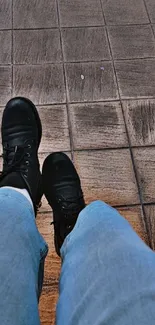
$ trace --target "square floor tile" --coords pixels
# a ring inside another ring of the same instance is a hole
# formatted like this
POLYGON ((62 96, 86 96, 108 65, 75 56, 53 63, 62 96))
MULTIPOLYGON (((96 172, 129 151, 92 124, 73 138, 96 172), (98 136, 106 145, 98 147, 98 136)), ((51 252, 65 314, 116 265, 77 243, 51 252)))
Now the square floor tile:
POLYGON ((14 0, 13 3, 13 22, 14 28, 39 28, 54 27, 58 25, 56 2, 55 0, 24 0, 14 0))
POLYGON ((153 250, 155 250, 155 205, 147 205, 149 206, 144 206, 145 214, 145 221, 147 225, 148 232, 148 236, 150 241, 150 245, 153 250))
POLYGON ((128 149, 118 149, 114 150, 88 151, 74 152, 74 156, 75 164, 80 175, 84 192, 85 198, 87 203, 97 199, 102 200, 111 205, 126 205, 139 202, 138 193, 131 160, 130 153, 128 149))
POLYGON ((54 63, 59 62, 62 60, 62 56, 60 42, 60 37, 59 30, 57 29, 51 29, 53 30, 47 29, 43 29, 45 30, 15 30, 14 33, 14 63, 17 64, 29 64, 54 63))
POLYGON ((68 124, 67 109, 65 105, 53 105, 49 106, 45 106, 39 107, 37 108, 41 119, 42 124, 43 134, 41 144, 39 150, 41 152, 49 152, 65 150, 70 150, 70 142, 69 137, 68 124))
POLYGON ((0 46, 1 44, 0 51, 0 64, 10 64, 11 62, 12 43, 12 38, 11 31, 7 31, 8 30, 4 31, 0 31, 0 46))
POLYGON ((95 63, 76 63, 66 64, 67 82, 69 98, 69 101, 73 102, 90 101, 99 101, 118 98, 118 95, 116 83, 113 67, 111 62, 107 62, 103 62, 95 63))
POLYGON ((107 24, 115 25, 116 24, 120 25, 123 24, 136 24, 149 23, 149 21, 144 4, 143 0, 115 0, 102 0, 104 13, 107 24))
POLYGON ((136 146, 151 145, 155 145, 155 100, 134 100, 132 101, 123 101, 123 107, 127 126, 130 138, 131 144, 131 145, 136 146))
POLYGON ((138 176, 138 179, 140 187, 142 194, 143 202, 146 203, 151 202, 155 202, 155 147, 151 147, 149 148, 137 148, 133 149, 133 153, 138 176))
POLYGON ((97 61, 106 59, 110 59, 109 45, 108 44, 105 28, 103 27, 89 27, 85 28, 70 28, 62 29, 62 34, 64 53, 64 57, 65 61, 69 62, 84 61, 97 61))
POLYGON ((12 84, 12 70, 10 66, 0 66, 0 104, 1 106, 6 105, 7 101, 11 98, 12 84))
POLYGON ((101 4, 99 0, 93 1, 95 0, 88 0, 90 1, 84 0, 78 0, 74 1, 70 0, 59 0, 60 20, 61 26, 66 27, 87 26, 96 26, 104 24, 103 14, 102 13, 101 4))
POLYGON ((125 59, 136 58, 155 57, 155 41, 151 26, 143 25, 140 25, 136 26, 116 26, 114 27, 112 26, 108 28, 109 35, 113 54, 114 59, 125 59))
POLYGON ((145 0, 145 1, 149 15, 150 18, 152 23, 155 23, 155 1, 153 0, 145 0))
POLYGON ((61 103, 66 101, 64 81, 63 68, 61 64, 55 64, 51 65, 40 65, 18 66, 14 66, 14 96, 23 96, 28 97, 36 104, 48 104, 61 103))
POLYGON ((73 137, 74 149, 83 149, 111 147, 119 147, 128 146, 125 128, 121 107, 119 102, 107 102, 103 103, 77 104, 69 105, 69 108, 71 120, 73 137))
POLYGON ((0 29, 11 29, 12 27, 12 1, 10 0, 0 0, 0 29))
POLYGON ((155 95, 155 60, 153 59, 146 59, 142 60, 133 60, 127 61, 115 62, 116 71, 121 95, 122 98, 141 97, 141 98, 146 97, 154 97, 155 95))
POLYGON ((118 209, 117 209, 122 216, 126 219, 128 220, 128 221, 139 236, 143 240, 148 244, 148 237, 146 231, 144 220, 143 212, 142 211, 141 206, 136 206, 134 207, 126 207, 118 209))

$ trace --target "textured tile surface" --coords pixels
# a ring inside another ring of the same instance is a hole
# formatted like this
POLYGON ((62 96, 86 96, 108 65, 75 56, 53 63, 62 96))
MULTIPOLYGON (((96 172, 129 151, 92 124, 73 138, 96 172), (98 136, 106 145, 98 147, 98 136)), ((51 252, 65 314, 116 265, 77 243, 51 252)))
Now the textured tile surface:
POLYGON ((74 148, 77 149, 102 148, 107 147, 115 147, 128 146, 125 128, 121 107, 119 102, 104 102, 106 103, 75 104, 69 105, 69 109, 71 118, 73 137, 74 148))
POLYGON ((110 59, 110 55, 108 43, 106 34, 105 29, 104 27, 88 27, 86 28, 67 28, 62 30, 63 43, 64 53, 64 57, 65 61, 69 62, 84 61, 97 61, 106 59, 110 59))
POLYGON ((144 206, 144 208, 146 216, 146 221, 149 235, 149 239, 151 244, 151 247, 154 251, 155 249, 155 205, 153 204, 154 205, 144 206))
POLYGON ((63 70, 62 65, 58 64, 52 65, 44 65, 40 66, 35 65, 27 66, 14 66, 14 95, 23 96, 28 96, 36 104, 49 104, 65 102, 66 100, 65 94, 64 79, 63 70))
POLYGON ((113 55, 115 59, 127 59, 136 58, 155 57, 155 39, 152 31, 151 26, 145 25, 138 25, 134 26, 110 26, 108 29, 113 55))
POLYGON ((148 59, 150 60, 144 59, 146 60, 136 60, 124 61, 116 62, 115 64, 118 81, 122 98, 139 97, 154 97, 155 95, 155 60, 153 59, 148 59))
POLYGON ((127 1, 121 0, 114 0, 116 1, 110 0, 102 0, 105 17, 107 23, 112 25, 119 24, 134 24, 149 23, 149 21, 145 8, 143 0, 125 0, 127 1))
POLYGON ((92 151, 74 152, 75 164, 81 177, 83 189, 85 194, 86 202, 90 202, 95 199, 99 199, 104 201, 112 205, 126 205, 140 202, 139 201, 137 190, 136 183, 132 167, 129 149, 119 150, 97 151, 92 151))
POLYGON ((115 78, 113 68, 111 62, 107 62, 103 62, 95 63, 76 63, 66 64, 67 80, 69 99, 69 101, 73 102, 88 101, 99 101, 111 99, 116 99, 118 96, 115 78))
POLYGON ((153 202, 155 202, 155 176, 154 178, 155 172, 155 147, 152 147, 148 148, 139 148, 133 149, 135 164, 137 170, 138 178, 139 183, 142 194, 142 196, 144 203, 153 202))
POLYGON ((13 9, 14 17, 13 15, 14 28, 39 28, 54 27, 58 25, 56 6, 56 1, 54 0, 43 0, 45 1, 39 0, 13 0, 13 9))
POLYGON ((150 18, 152 23, 155 23, 155 1, 153 0, 145 0, 145 1, 149 15, 150 18))
POLYGON ((39 306, 40 315, 41 325, 55 325, 55 315, 56 305, 58 297, 58 287, 56 286, 48 287, 50 286, 45 286, 42 293, 40 301, 39 306))
POLYGON ((11 31, 0 31, 0 64, 10 64, 11 62, 12 45, 12 40, 11 31))
POLYGON ((52 106, 46 106, 38 107, 38 111, 42 122, 43 134, 40 148, 40 152, 49 152, 65 150, 70 150, 70 144, 68 126, 67 110, 65 105, 54 105, 52 106))
POLYGON ((7 66, 0 66, 0 105, 4 106, 6 103, 11 97, 11 92, 12 76, 12 72, 11 67, 7 66))
POLYGON ((0 29, 11 29, 12 27, 12 1, 10 0, 0 0, 0 29))
POLYGON ((62 56, 60 44, 60 36, 59 31, 58 29, 54 29, 50 30, 51 29, 43 30, 19 30, 14 31, 14 63, 17 64, 37 64, 46 63, 59 62, 62 60, 62 56))
POLYGON ((60 20, 61 26, 65 27, 86 26, 96 26, 104 24, 104 21, 101 8, 101 4, 99 0, 93 1, 95 0, 88 0, 90 1, 84 0, 78 0, 74 1, 70 0, 59 0, 60 18, 60 20))
POLYGON ((131 144, 131 145, 136 146, 151 145, 155 145, 155 100, 132 100, 130 101, 123 101, 123 107, 127 126, 130 138, 131 144))

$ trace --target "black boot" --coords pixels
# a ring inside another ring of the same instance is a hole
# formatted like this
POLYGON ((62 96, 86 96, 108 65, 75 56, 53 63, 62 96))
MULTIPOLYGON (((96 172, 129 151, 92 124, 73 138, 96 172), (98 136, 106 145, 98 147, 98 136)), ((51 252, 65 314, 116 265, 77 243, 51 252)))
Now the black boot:
POLYGON ((31 198, 36 212, 42 196, 41 176, 39 163, 38 156, 38 148, 41 140, 42 132, 41 122, 36 108, 33 103, 29 100, 25 98, 19 97, 10 100, 7 104, 3 113, 1 131, 2 135, 3 157, 3 170, 0 177, 0 187, 10 186, 22 189, 27 189, 31 198))
POLYGON ((43 181, 43 188, 44 192, 49 204, 53 210, 53 219, 55 234, 55 246, 57 254, 60 256, 60 249, 63 243, 65 238, 71 231, 74 227, 77 219, 80 212, 85 206, 84 200, 79 177, 76 171, 74 166, 69 158, 63 153, 53 153, 46 158, 43 165, 42 175, 43 181))

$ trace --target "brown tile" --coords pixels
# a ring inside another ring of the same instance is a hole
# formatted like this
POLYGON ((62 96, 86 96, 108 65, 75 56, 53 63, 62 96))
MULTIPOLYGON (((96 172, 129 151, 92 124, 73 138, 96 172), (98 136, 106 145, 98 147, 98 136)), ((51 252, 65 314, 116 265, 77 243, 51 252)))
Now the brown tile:
POLYGON ((69 62, 84 61, 97 61, 106 59, 110 59, 110 56, 109 47, 106 34, 105 29, 104 27, 88 27, 86 28, 70 28, 62 29, 63 42, 64 52, 64 57, 65 61, 69 62))
POLYGON ((148 244, 148 238, 145 227, 144 218, 142 210, 140 206, 135 206, 137 207, 126 207, 118 209, 117 209, 119 212, 124 218, 128 220, 128 221, 131 225, 135 231, 139 236, 143 240, 148 244))
POLYGON ((13 22, 14 28, 39 28, 54 27, 58 25, 57 14, 56 5, 56 1, 54 0, 43 0, 45 1, 39 0, 14 0, 13 3, 13 22))
POLYGON ((0 66, 0 104, 1 106, 5 105, 7 101, 11 98, 12 78, 12 70, 10 66, 0 66))
POLYGON ((107 1, 108 0, 102 0, 104 13, 105 17, 107 23, 112 25, 119 24, 117 25, 124 24, 136 24, 149 23, 149 21, 145 8, 143 1, 144 0, 125 0, 127 1, 121 0, 114 0, 116 1, 111 0, 107 1))
POLYGON ((55 285, 58 283, 60 271, 61 262, 55 251, 54 240, 54 229, 53 225, 51 225, 53 218, 52 212, 48 212, 50 213, 38 213, 36 220, 37 226, 39 230, 39 231, 42 235, 47 243, 49 248, 48 254, 45 261, 45 266, 44 281, 44 285, 55 285))
POLYGON ((55 325, 55 317, 56 307, 58 296, 58 287, 56 286, 45 286, 43 289, 42 295, 41 296, 39 305, 40 319, 42 325, 55 325))
POLYGON ((11 29, 12 27, 12 1, 10 0, 0 0, 0 29, 11 29))
POLYGON ((151 147, 149 148, 137 148, 133 149, 133 152, 135 164, 137 171, 138 179, 142 195, 143 202, 146 203, 151 202, 155 202, 155 147, 151 147))
POLYGON ((155 1, 153 0, 145 0, 145 1, 149 15, 150 19, 152 23, 155 23, 155 1))
POLYGON ((88 101, 99 101, 118 98, 117 88, 113 68, 111 62, 107 62, 103 62, 93 63, 74 63, 66 64, 67 80, 69 97, 69 101, 73 102, 88 101))
POLYGON ((145 221, 147 225, 149 239, 150 241, 150 245, 153 250, 155 250, 155 205, 150 205, 148 206, 144 206, 144 208, 146 216, 145 221))
POLYGON ((73 2, 72 0, 59 0, 60 20, 61 26, 66 27, 87 26, 96 26, 104 24, 104 21, 102 13, 100 1, 99 0, 93 1, 95 0, 89 0, 89 2, 86 0, 77 0, 73 2))
POLYGON ((143 25, 140 25, 136 26, 116 26, 114 27, 112 26, 108 28, 109 35, 113 54, 114 59, 125 59, 136 58, 155 57, 155 41, 151 26, 143 25))
POLYGON ((127 126, 130 138, 131 144, 131 145, 136 146, 151 145, 155 145, 155 100, 132 100, 130 101, 123 101, 123 107, 127 126))
POLYGON ((64 82, 63 68, 61 64, 56 64, 52 65, 40 65, 18 66, 14 66, 14 96, 18 95, 28 97, 36 104, 51 104, 65 102, 66 100, 64 82))
POLYGON ((115 62, 116 71, 119 85, 120 89, 121 97, 123 98, 142 97, 140 98, 147 97, 154 97, 155 93, 155 72, 154 74, 155 68, 155 60, 153 59, 145 59, 143 60, 133 60, 127 61, 115 62))
POLYGON ((69 105, 69 109, 71 118, 72 128, 73 137, 74 149, 87 149, 94 148, 115 147, 119 147, 128 146, 125 128, 121 107, 119 102, 107 102, 103 103, 77 104, 69 105))
POLYGON ((0 64, 10 64, 11 62, 11 56, 12 42, 11 31, 0 31, 0 46, 1 44, 0 53, 0 64))
POLYGON ((75 164, 81 178, 83 190, 84 190, 85 198, 87 203, 97 199, 102 200, 111 205, 128 205, 132 203, 138 203, 139 201, 136 183, 133 171, 130 153, 128 149, 119 149, 115 150, 89 151, 74 152, 75 164))
POLYGON ((38 107, 38 111, 41 119, 42 124, 43 134, 41 143, 40 148, 40 152, 49 152, 66 150, 70 150, 70 143, 69 136, 68 123, 67 110, 65 105, 56 105, 52 106, 46 106, 38 107))
POLYGON ((51 29, 43 30, 19 30, 14 31, 14 63, 17 64, 33 64, 50 63, 55 62, 53 63, 59 62, 62 60, 62 56, 60 44, 60 36, 59 31, 58 29, 54 29, 50 30, 51 29))

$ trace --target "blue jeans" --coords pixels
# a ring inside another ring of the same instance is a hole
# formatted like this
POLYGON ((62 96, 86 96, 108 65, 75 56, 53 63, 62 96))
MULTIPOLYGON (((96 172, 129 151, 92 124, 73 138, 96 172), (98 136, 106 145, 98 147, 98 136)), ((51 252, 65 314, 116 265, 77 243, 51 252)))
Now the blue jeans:
MULTIPOLYGON (((86 207, 81 213, 73 230, 66 239, 61 249, 62 265, 60 280, 60 294, 56 314, 56 325, 153 325, 155 321, 155 253, 147 247, 132 229, 128 222, 120 216, 118 212, 104 203, 97 201, 86 207)), ((10 189, 0 188, 0 228, 1 232, 0 239, 0 324, 7 325, 39 325, 38 300, 42 285, 44 260, 48 250, 47 245, 37 229, 33 209, 29 201, 22 194, 10 189)))

